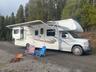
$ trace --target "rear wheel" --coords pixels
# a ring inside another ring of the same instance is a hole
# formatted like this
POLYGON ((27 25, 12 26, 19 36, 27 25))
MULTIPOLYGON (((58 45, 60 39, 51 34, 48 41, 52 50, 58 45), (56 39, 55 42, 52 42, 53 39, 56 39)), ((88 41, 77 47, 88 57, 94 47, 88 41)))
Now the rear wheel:
POLYGON ((73 54, 77 56, 81 56, 83 53, 82 47, 78 46, 74 46, 72 50, 73 54))

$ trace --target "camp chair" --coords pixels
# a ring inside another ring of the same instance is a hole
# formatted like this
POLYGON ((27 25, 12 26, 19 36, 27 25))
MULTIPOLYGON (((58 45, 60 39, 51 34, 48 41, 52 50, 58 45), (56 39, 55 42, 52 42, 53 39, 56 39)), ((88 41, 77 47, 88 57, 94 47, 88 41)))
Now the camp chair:
POLYGON ((30 46, 28 53, 30 54, 34 54, 35 50, 35 46, 30 46))
POLYGON ((26 49, 28 50, 25 50, 25 55, 28 54, 34 54, 35 50, 35 46, 31 45, 26 49))
POLYGON ((35 51, 35 55, 41 57, 41 56, 45 56, 46 52, 46 46, 44 46, 38 50, 35 51))

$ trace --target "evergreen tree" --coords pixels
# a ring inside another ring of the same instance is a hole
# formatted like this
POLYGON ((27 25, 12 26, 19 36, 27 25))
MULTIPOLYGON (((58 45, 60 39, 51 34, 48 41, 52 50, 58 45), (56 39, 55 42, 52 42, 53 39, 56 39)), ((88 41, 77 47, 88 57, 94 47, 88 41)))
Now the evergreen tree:
POLYGON ((26 21, 30 20, 28 19, 29 15, 29 8, 28 4, 26 4, 25 9, 25 21, 26 21))
POLYGON ((29 15, 28 19, 31 20, 39 20, 37 19, 41 20, 44 20, 44 11, 43 2, 42 4, 41 0, 30 0, 29 3, 29 15))
POLYGON ((30 20, 34 20, 38 19, 46 21, 47 20, 57 20, 61 18, 61 13, 65 4, 66 0, 29 0, 28 7, 27 9, 29 9, 29 14, 28 19, 30 20))
POLYGON ((15 24, 15 17, 13 11, 10 18, 10 24, 15 24))
POLYGON ((5 25, 4 20, 5 22, 5 20, 4 16, 0 16, 0 29, 2 29, 5 25))
POLYGON ((4 16, 1 16, 0 19, 0 40, 4 40, 5 38, 5 32, 4 34, 5 28, 5 20, 4 16))
POLYGON ((23 6, 21 4, 17 12, 16 17, 16 23, 21 23, 25 21, 24 12, 23 6))
POLYGON ((44 6, 45 8, 46 10, 47 8, 47 15, 48 19, 46 20, 59 20, 61 17, 61 13, 65 4, 66 0, 46 0, 47 2, 48 3, 44 6))
POLYGON ((62 12, 61 17, 62 19, 73 18, 74 18, 74 16, 75 14, 79 7, 77 6, 79 6, 79 1, 81 0, 67 0, 64 8, 62 12), (77 7, 78 7, 78 8, 77 8, 77 7))
POLYGON ((88 0, 90 4, 93 4, 91 5, 96 6, 96 0, 88 0))
POLYGON ((10 21, 10 16, 6 16, 5 19, 5 24, 6 26, 11 24, 10 21))

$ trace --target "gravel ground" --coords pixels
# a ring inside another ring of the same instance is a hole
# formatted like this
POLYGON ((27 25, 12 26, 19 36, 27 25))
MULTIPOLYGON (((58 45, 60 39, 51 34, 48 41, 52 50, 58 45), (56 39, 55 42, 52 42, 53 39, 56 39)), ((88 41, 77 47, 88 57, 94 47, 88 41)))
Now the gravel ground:
MULTIPOLYGON (((68 68, 64 68, 59 66, 48 63, 46 64, 35 62, 31 60, 25 60, 27 61, 18 62, 20 63, 10 64, 6 65, 6 67, 2 68, 0 71, 1 72, 71 72, 68 68)), ((75 70, 74 72, 76 72, 75 70)))
POLYGON ((0 42, 0 72, 96 72, 96 54, 89 55, 79 56, 75 56, 70 53, 63 52, 57 51, 53 51, 47 50, 46 58, 45 56, 43 59, 42 57, 40 62, 39 60, 36 62, 32 61, 35 59, 33 57, 28 55, 29 56, 25 56, 23 61, 16 63, 9 64, 9 60, 16 54, 14 53, 20 52, 24 52, 24 48, 18 47, 13 44, 9 42, 0 42), (45 63, 47 64, 42 63, 42 60, 48 61, 45 63))
MULTIPOLYGON (((9 63, 10 61, 14 56, 14 54, 7 53, 6 51, 0 49, 0 64, 1 68, 0 66, 0 72, 69 72, 73 71, 69 69, 64 67, 53 64, 47 62, 47 59, 41 58, 35 58, 31 56, 30 55, 31 59, 27 59, 27 57, 24 57, 24 60, 19 62, 13 63, 9 63)), ((78 72, 76 70, 73 72, 78 72)), ((29 58, 29 55, 28 56, 29 58)))
POLYGON ((11 59, 15 57, 15 53, 18 52, 23 52, 23 48, 22 50, 17 48, 17 50, 15 47, 11 46, 10 42, 8 45, 7 42, 2 42, 4 43, 0 45, 2 46, 0 46, 1 47, 0 52, 0 72, 70 72, 70 70, 66 68, 61 67, 63 66, 54 65, 50 63, 47 62, 47 60, 45 60, 42 58, 35 58, 29 55, 28 56, 28 57, 26 56, 25 56, 23 61, 18 62, 14 63, 9 63, 11 59), (27 58, 29 57, 30 57, 31 58, 27 58))
POLYGON ((7 51, 1 50, 0 51, 0 64, 5 63, 5 64, 9 62, 11 58, 13 58, 15 56, 11 54, 6 52, 7 51))

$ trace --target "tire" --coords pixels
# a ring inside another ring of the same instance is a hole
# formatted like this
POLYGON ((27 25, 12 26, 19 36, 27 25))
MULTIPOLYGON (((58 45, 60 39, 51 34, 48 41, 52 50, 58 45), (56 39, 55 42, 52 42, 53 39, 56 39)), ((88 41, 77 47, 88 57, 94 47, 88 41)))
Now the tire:
POLYGON ((83 54, 83 50, 82 47, 78 46, 74 46, 72 50, 72 53, 77 56, 81 56, 83 54))

